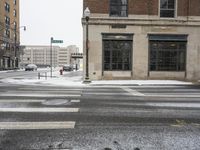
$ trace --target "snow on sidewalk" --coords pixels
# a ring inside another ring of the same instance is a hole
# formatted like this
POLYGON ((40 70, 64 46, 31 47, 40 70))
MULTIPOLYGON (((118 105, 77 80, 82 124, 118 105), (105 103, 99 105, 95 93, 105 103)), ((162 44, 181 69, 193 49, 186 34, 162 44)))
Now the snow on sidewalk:
POLYGON ((39 79, 38 79, 37 75, 35 78, 26 78, 22 79, 8 78, 0 80, 1 82, 10 84, 29 85, 42 85, 69 86, 86 86, 93 85, 91 86, 98 85, 114 86, 117 85, 156 85, 190 85, 194 84, 192 82, 188 82, 173 80, 103 80, 93 81, 89 84, 84 84, 83 81, 83 77, 81 76, 76 76, 72 77, 66 76, 65 75, 72 73, 70 72, 63 72, 64 75, 60 75, 59 70, 59 68, 55 68, 52 73, 53 78, 50 77, 50 72, 48 68, 48 71, 47 76, 48 76, 46 80, 44 76, 39 79))
POLYGON ((82 80, 82 76, 72 77, 65 77, 59 76, 61 77, 56 77, 52 78, 48 77, 47 80, 44 78, 40 79, 7 79, 1 80, 1 82, 6 83, 14 84, 27 85, 45 85, 70 86, 80 86, 97 85, 108 85, 106 86, 113 85, 111 86, 120 85, 159 85, 192 85, 192 83, 191 82, 187 82, 172 80, 108 80, 104 81, 106 80, 93 81, 89 84, 84 84, 82 80))
POLYGON ((95 85, 190 85, 194 84, 192 82, 188 82, 173 80, 101 80, 97 81, 92 81, 92 83, 90 84, 95 85))

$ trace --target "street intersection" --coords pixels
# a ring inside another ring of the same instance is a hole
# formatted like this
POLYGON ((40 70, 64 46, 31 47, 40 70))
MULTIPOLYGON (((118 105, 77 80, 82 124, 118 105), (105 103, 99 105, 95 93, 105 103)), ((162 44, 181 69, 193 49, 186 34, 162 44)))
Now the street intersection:
POLYGON ((0 150, 56 150, 60 149, 67 150, 133 150, 138 148, 142 150, 166 150, 170 149, 181 150, 187 149, 198 150, 200 147, 199 141, 200 141, 200 89, 199 85, 144 85, 140 86, 134 85, 101 85, 67 86, 43 85, 44 84, 32 85, 26 85, 1 83, 0 94, 0 150))

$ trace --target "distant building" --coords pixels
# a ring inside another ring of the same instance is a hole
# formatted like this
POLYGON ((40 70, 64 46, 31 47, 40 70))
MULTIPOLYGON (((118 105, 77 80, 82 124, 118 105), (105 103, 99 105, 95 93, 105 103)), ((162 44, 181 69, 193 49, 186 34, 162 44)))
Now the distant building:
POLYGON ((71 45, 67 47, 67 51, 68 55, 66 56, 68 56, 67 60, 67 64, 76 65, 76 63, 79 67, 80 65, 80 60, 79 59, 75 59, 71 57, 73 53, 79 53, 79 48, 78 47, 74 45, 71 45))
POLYGON ((19 60, 19 53, 20 41, 19 22, 19 0, 0 0, 0 70, 7 69, 11 69, 18 68, 19 60))
MULTIPOLYGON (((51 65, 50 59, 51 60, 50 46, 25 46, 25 48, 23 54, 22 56, 21 54, 21 67, 22 67, 28 64, 35 64, 39 67, 46 67, 51 65)), ((53 46, 52 49, 52 65, 53 67, 57 67, 58 65, 58 54, 60 49, 61 48, 57 46, 53 46)))
POLYGON ((70 57, 66 47, 62 47, 59 49, 58 58, 58 63, 60 67, 67 64, 70 64, 70 57))
MULTIPOLYGON (((39 67, 43 67, 50 66, 50 46, 41 46, 33 45, 31 46, 25 46, 25 48, 23 52, 23 55, 21 55, 21 67, 23 67, 28 64, 35 64, 39 67)), ((53 46, 52 49, 52 66, 55 67, 62 66, 68 64, 76 65, 77 63, 79 67, 79 59, 75 59, 71 57, 72 53, 78 53, 79 51, 78 47, 74 46, 76 45, 72 45, 65 48, 65 47, 60 48, 59 46, 53 46)))
MULTIPOLYGON (((90 9, 91 13, 89 21, 89 76, 91 80, 112 79, 169 79, 192 80, 200 79, 200 0, 83 0, 83 11, 87 7, 90 9)), ((84 41, 84 58, 86 58, 86 21, 84 16, 82 20, 83 25, 84 41)), ((84 60, 84 72, 86 69, 86 64, 84 60)))

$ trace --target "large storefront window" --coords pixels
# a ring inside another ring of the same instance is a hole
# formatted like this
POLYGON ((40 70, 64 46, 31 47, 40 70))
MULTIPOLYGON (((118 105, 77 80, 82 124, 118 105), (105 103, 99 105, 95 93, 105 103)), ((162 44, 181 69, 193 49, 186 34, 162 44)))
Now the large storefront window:
POLYGON ((178 39, 177 40, 169 37, 170 38, 165 38, 165 36, 162 40, 162 36, 159 42, 159 39, 154 40, 150 40, 150 71, 185 71, 186 61, 186 46, 187 42, 182 40, 178 39))
POLYGON ((131 66, 132 66, 131 62, 132 56, 131 58, 132 52, 132 36, 120 35, 104 35, 103 44, 103 51, 104 55, 103 60, 104 64, 103 65, 105 71, 122 71, 131 70, 131 66))

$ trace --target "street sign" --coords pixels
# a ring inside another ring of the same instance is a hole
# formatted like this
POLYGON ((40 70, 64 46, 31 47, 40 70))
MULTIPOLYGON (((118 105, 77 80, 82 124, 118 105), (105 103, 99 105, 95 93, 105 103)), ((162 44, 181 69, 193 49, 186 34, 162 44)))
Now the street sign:
POLYGON ((51 43, 63 43, 63 40, 51 40, 51 43))

